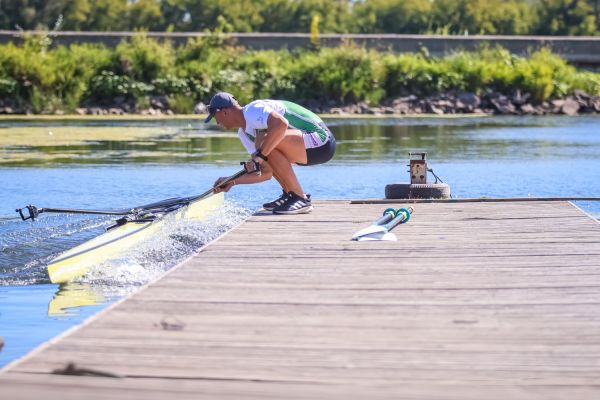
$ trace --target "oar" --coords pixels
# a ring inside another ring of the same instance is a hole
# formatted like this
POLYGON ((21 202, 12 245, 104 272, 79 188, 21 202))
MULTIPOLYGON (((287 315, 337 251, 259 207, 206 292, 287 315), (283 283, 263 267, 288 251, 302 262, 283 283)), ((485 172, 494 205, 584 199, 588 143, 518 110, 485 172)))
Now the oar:
POLYGON ((117 216, 136 214, 146 211, 153 211, 157 212, 164 211, 177 206, 183 206, 206 197, 213 194, 214 190, 218 187, 222 187, 234 180, 248 173, 245 168, 219 183, 219 185, 213 187, 200 195, 182 198, 172 198, 141 206, 128 209, 97 210, 87 209, 53 208, 40 208, 30 205, 16 210, 23 221, 30 219, 33 221, 42 213, 61 213, 84 214, 107 215, 119 215, 117 216))
POLYGON ((354 240, 362 241, 371 240, 377 240, 396 241, 396 237, 390 231, 399 224, 408 222, 413 211, 412 206, 407 208, 402 208, 398 209, 394 218, 385 224, 379 225, 373 225, 361 231, 361 235, 356 237, 354 240))
POLYGON ((360 237, 370 233, 372 228, 385 224, 392 220, 396 215, 396 210, 393 208, 387 208, 383 213, 383 215, 372 223, 372 225, 357 232, 352 236, 352 240, 356 240, 360 237))
MULTIPOLYGON (((229 183, 235 180, 248 173, 260 171, 257 166, 255 171, 249 172, 244 168, 235 174, 227 178, 221 182, 216 186, 215 186, 203 193, 197 196, 187 197, 188 202, 192 202, 203 198, 213 194, 214 189, 226 186, 229 183)), ((240 163, 243 165, 244 163, 240 163)))

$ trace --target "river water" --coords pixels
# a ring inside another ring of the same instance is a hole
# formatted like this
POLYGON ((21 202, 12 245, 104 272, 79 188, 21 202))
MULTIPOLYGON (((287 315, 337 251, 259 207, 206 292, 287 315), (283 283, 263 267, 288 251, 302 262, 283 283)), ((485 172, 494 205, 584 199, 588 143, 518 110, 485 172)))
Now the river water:
MULTIPOLYGON (((246 156, 236 134, 205 125, 196 120, 64 121, 33 120, 21 121, 0 120, 0 333, 6 344, 0 355, 0 367, 25 354, 41 343, 78 324, 116 300, 138 289, 193 253, 205 243, 240 223, 263 203, 278 196, 280 190, 274 182, 237 187, 228 194, 226 206, 208 221, 188 223, 172 222, 150 243, 108 265, 100 266, 78 281, 60 286, 49 282, 45 264, 56 255, 103 232, 112 222, 111 218, 64 215, 44 215, 34 223, 17 219, 14 209, 30 204, 45 207, 126 208, 166 198, 198 194, 208 189, 216 178, 233 174, 246 156)), ((427 151, 430 165, 438 176, 451 186, 453 197, 600 196, 600 117, 470 117, 466 118, 428 118, 333 120, 327 121, 338 140, 336 157, 327 165, 295 168, 301 182, 314 199, 383 198, 386 183, 408 181, 407 164, 409 151, 427 151)), ((577 202, 578 206, 596 218, 600 218, 600 202, 577 202)))

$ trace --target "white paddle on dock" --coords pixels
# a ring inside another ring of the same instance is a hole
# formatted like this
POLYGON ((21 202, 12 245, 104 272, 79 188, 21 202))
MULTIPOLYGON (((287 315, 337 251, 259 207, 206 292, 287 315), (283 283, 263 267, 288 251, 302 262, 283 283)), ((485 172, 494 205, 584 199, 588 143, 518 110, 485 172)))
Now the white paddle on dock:
POLYGON ((408 222, 413 211, 412 206, 407 208, 401 208, 396 211, 392 209, 386 209, 383 216, 372 223, 372 225, 357 232, 353 235, 352 240, 363 241, 397 241, 396 236, 392 233, 390 231, 399 224, 408 222))

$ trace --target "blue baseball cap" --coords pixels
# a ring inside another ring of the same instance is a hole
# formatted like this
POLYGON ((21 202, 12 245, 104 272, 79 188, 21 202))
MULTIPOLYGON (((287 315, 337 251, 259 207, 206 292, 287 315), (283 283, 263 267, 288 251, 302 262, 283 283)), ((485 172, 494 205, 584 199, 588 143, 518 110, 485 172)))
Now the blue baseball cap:
POLYGON ((208 123, 214 116, 216 112, 222 109, 234 107, 239 105, 237 101, 234 96, 229 93, 225 92, 219 92, 213 96, 209 104, 208 108, 209 114, 207 118, 205 119, 205 123, 208 123))

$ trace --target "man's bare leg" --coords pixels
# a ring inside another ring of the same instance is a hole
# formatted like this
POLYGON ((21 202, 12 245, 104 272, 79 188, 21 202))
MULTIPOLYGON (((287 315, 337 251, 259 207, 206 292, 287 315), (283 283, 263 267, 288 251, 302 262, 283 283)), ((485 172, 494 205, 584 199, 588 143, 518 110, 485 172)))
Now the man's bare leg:
POLYGON ((282 179, 278 176, 276 172, 273 169, 273 177, 275 178, 282 188, 283 191, 287 193, 289 190, 285 185, 285 184, 282 179))
POLYGON ((275 148, 269 155, 269 164, 273 171, 274 176, 276 176, 282 187, 287 192, 291 191, 301 196, 305 197, 303 190, 296 176, 291 164, 282 152, 275 148))
MULTIPOLYGON (((268 163, 273 171, 273 174, 282 187, 287 192, 292 191, 301 196, 306 197, 304 192, 296 176, 292 166, 293 163, 299 163, 304 164, 307 162, 305 145, 302 133, 298 130, 287 130, 284 137, 270 154, 268 163)), ((258 137, 255 144, 260 148, 263 137, 258 137)))

